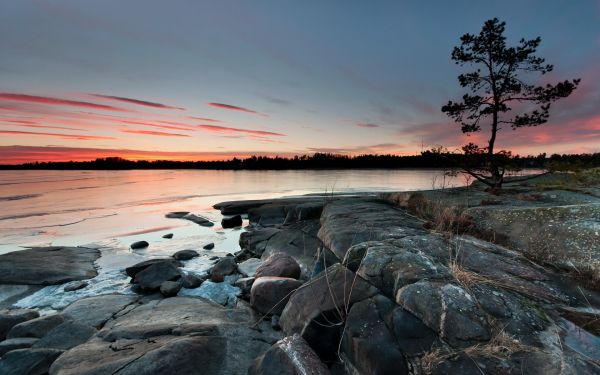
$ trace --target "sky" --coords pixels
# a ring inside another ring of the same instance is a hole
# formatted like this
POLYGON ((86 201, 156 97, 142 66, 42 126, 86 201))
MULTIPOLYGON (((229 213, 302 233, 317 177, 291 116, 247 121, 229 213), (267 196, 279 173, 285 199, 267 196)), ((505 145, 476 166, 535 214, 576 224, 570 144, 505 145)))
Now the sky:
MULTIPOLYGON (((211 160, 257 155, 284 156, 322 152, 349 154, 372 153, 410 155, 440 144, 452 150, 472 141, 484 145, 489 135, 486 131, 467 137, 440 109, 449 99, 459 99, 465 91, 458 86, 457 75, 464 71, 450 60, 450 53, 463 33, 478 33, 486 20, 496 17, 505 22, 509 45, 523 38, 543 37, 538 53, 556 67, 549 77, 556 80, 582 78, 582 84, 572 96, 553 104, 549 123, 536 128, 500 131, 497 146, 521 154, 600 152, 600 0, 439 1, 277 0, 234 1, 74 0, 0 0, 0 164, 12 164, 32 161, 89 160, 98 157, 119 156, 131 159, 211 160)), ((539 76, 525 76, 530 83, 538 82, 539 76)))

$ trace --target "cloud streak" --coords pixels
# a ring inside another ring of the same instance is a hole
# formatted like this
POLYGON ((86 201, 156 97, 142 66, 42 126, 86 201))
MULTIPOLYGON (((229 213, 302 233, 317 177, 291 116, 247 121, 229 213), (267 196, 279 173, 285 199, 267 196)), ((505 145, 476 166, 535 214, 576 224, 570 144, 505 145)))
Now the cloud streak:
POLYGON ((156 131, 140 130, 136 130, 122 129, 121 132, 126 133, 134 134, 147 135, 155 136, 172 137, 190 137, 190 135, 175 133, 162 132, 156 131))
POLYGON ((358 122, 357 127, 364 128, 376 128, 380 127, 379 125, 371 123, 359 123, 358 122))
POLYGON ((40 96, 10 93, 0 93, 0 100, 33 103, 49 105, 70 106, 101 110, 106 110, 120 112, 130 112, 130 111, 122 108, 89 102, 64 99, 40 96))
POLYGON ((108 99, 139 105, 149 107, 164 109, 185 110, 185 108, 177 107, 164 104, 160 103, 136 99, 117 96, 97 94, 89 94, 98 98, 108 99))
POLYGON ((36 132, 20 131, 16 131, 0 130, 0 134, 15 135, 41 136, 57 137, 65 139, 88 140, 113 140, 117 138, 111 137, 102 136, 84 135, 70 134, 50 133, 36 132))
POLYGON ((285 134, 273 132, 266 131, 245 129, 212 125, 198 125, 197 127, 206 131, 217 133, 241 133, 250 134, 258 136, 286 136, 285 134))
POLYGON ((265 116, 265 115, 253 110, 242 107, 237 106, 228 104, 212 102, 208 103, 208 105, 212 107, 217 108, 234 111, 261 115, 265 116))

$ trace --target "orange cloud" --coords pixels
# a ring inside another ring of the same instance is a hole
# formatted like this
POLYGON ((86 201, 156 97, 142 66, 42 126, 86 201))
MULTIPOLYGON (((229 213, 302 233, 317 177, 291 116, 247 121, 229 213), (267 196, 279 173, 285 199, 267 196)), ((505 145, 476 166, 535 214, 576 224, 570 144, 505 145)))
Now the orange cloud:
POLYGON ((129 112, 129 110, 112 106, 94 103, 91 102, 77 101, 72 100, 31 95, 10 93, 0 93, 0 99, 19 102, 35 103, 49 105, 58 105, 73 106, 94 109, 122 112, 129 112))
POLYGON ((134 130, 122 129, 121 132, 134 134, 149 135, 155 136, 176 137, 190 137, 190 135, 175 133, 171 133, 154 131, 138 130, 134 130))
POLYGON ((20 135, 37 136, 42 136, 57 137, 66 139, 89 140, 113 140, 117 138, 111 137, 100 136, 86 135, 68 134, 50 133, 43 133, 23 131, 14 131, 0 130, 0 134, 20 135))

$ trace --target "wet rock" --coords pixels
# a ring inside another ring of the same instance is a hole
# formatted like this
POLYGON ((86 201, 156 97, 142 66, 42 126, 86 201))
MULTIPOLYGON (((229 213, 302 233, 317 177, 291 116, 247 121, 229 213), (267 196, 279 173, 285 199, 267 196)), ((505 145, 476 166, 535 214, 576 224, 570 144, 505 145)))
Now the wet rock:
POLYGON ((265 259, 262 263, 256 270, 255 276, 258 278, 267 276, 284 277, 296 279, 300 278, 301 271, 300 267, 293 257, 284 253, 275 253, 265 259))
POLYGON ((229 257, 229 256, 220 259, 210 270, 209 274, 212 276, 223 277, 229 275, 233 273, 237 270, 237 264, 233 256, 229 257))
POLYGON ((57 326, 36 342, 32 347, 35 348, 49 348, 67 350, 72 348, 85 342, 98 332, 91 326, 72 321, 67 321, 57 326))
MULTIPOLYGON (((384 309, 389 311, 379 311, 376 298, 364 300, 355 304, 350 310, 343 333, 341 348, 347 366, 356 370, 360 374, 408 374, 408 367, 403 354, 397 344, 397 340, 384 321, 382 316, 391 312, 393 304, 385 304, 385 298, 383 300, 384 309)), ((425 327, 427 333, 431 336, 431 331, 425 327)))
POLYGON ((100 250, 82 247, 40 247, 38 248, 27 249, 0 255, 0 284, 56 285, 72 281, 89 279, 98 275, 93 263, 100 257, 100 250))
POLYGON ((177 260, 188 260, 199 256, 198 252, 194 251, 196 250, 186 249, 188 250, 180 250, 173 254, 173 258, 177 260))
POLYGON ((248 372, 249 375, 297 375, 301 374, 320 375, 329 375, 330 373, 327 367, 322 363, 317 355, 310 347, 298 334, 286 337, 276 343, 263 355, 255 360, 248 372))
POLYGON ((239 272, 245 277, 253 277, 255 274, 258 268, 261 266, 262 262, 260 259, 254 258, 250 258, 238 264, 238 272, 239 272))
POLYGON ((7 338, 29 337, 40 338, 46 335, 50 330, 63 323, 65 319, 62 314, 54 314, 52 315, 47 315, 20 323, 14 326, 7 334, 7 338))
POLYGON ((353 304, 378 293, 377 289, 366 282, 340 264, 336 264, 329 268, 321 274, 303 285, 291 296, 281 315, 280 324, 285 335, 300 334, 319 355, 323 360, 334 361, 337 355, 339 341, 344 317, 343 312, 349 310, 353 304))
POLYGON ((160 286, 160 292, 163 296, 167 297, 171 297, 177 295, 177 294, 182 287, 182 285, 180 282, 172 281, 164 281, 160 286))
POLYGON ((146 241, 139 241, 132 243, 130 246, 130 248, 135 250, 136 249, 140 249, 149 247, 149 243, 146 241))
POLYGON ((169 233, 164 235, 163 234, 162 238, 167 239, 172 239, 174 235, 173 233, 169 233))
POLYGON ((241 291, 241 297, 249 301, 250 297, 251 288, 256 278, 252 277, 244 277, 246 278, 241 278, 236 281, 235 280, 234 286, 240 289, 241 291))
POLYGON ((14 338, 6 340, 0 342, 0 358, 6 353, 13 350, 20 349, 29 348, 39 340, 38 338, 34 338, 28 337, 30 338, 14 338))
POLYGON ((155 264, 164 262, 169 263, 177 267, 183 267, 183 263, 171 258, 157 258, 153 259, 150 259, 136 264, 125 269, 127 275, 133 279, 137 274, 145 269, 150 266, 155 264))
POLYGON ((198 215, 193 214, 189 212, 177 211, 179 212, 172 212, 165 215, 165 217, 170 218, 174 218, 188 220, 193 222, 201 226, 207 227, 211 227, 215 224, 208 219, 198 215))
POLYGON ((300 287, 303 283, 295 279, 280 277, 260 277, 255 280, 251 289, 251 298, 250 303, 256 310, 263 314, 281 314, 293 291, 300 287))
POLYGON ((222 219, 221 224, 223 228, 230 228, 241 227, 243 223, 242 217, 240 215, 236 215, 231 217, 226 217, 222 219))
POLYGON ((204 244, 203 249, 208 250, 212 250, 215 246, 215 244, 214 243, 210 243, 205 245, 204 244))
POLYGON ((237 299, 241 294, 241 290, 237 287, 233 286, 228 283, 222 282, 213 282, 210 280, 206 280, 200 287, 193 289, 181 289, 178 294, 178 296, 185 297, 185 296, 192 297, 201 297, 223 306, 227 306, 231 307, 235 306, 237 299))
POLYGON ((65 285, 63 289, 66 292, 70 292, 85 288, 86 287, 88 286, 88 282, 84 281, 73 281, 75 282, 71 282, 65 285))
POLYGON ((282 230, 278 228, 261 228, 259 229, 252 229, 251 231, 243 232, 240 235, 239 243, 241 248, 248 251, 252 254, 259 257, 262 255, 269 240, 273 236, 282 230))
POLYGON ((421 281, 406 286, 399 290, 396 297, 396 302, 420 319, 429 327, 437 332, 439 336, 455 347, 464 347, 476 344, 490 339, 490 330, 484 313, 469 292, 456 285, 447 283, 435 283, 427 281, 421 281))
POLYGON ((203 282, 206 279, 198 275, 192 273, 188 273, 181 277, 181 284, 183 288, 192 289, 199 287, 203 282))
POLYGON ((37 318, 41 315, 36 310, 24 309, 14 309, 10 310, 0 310, 0 342, 6 338, 6 334, 10 331, 11 328, 20 323, 33 319, 37 318))
POLYGON ((81 324, 98 328, 102 327, 104 323, 120 312, 126 309, 129 305, 134 304, 139 297, 131 295, 110 294, 106 295, 96 296, 80 299, 67 306, 63 311, 64 316, 81 324))
POLYGON ((278 331, 281 330, 281 326, 279 324, 280 316, 278 315, 273 315, 271 318, 271 326, 274 330, 278 331))
POLYGON ((47 374, 51 365, 55 360, 59 356, 64 352, 62 350, 52 349, 29 349, 19 349, 8 352, 0 359, 0 374, 21 375, 42 375, 47 374))
POLYGON ((149 266, 135 276, 134 282, 138 284, 143 292, 150 292, 157 291, 164 281, 174 281, 181 278, 181 272, 177 267, 170 263, 165 262, 161 262, 149 266))

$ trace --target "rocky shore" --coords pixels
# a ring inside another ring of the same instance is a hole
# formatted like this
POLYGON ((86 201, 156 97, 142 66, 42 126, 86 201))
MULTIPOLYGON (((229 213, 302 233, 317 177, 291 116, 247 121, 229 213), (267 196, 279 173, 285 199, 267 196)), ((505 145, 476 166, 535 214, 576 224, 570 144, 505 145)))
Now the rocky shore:
MULTIPOLYGON (((0 310, 0 374, 49 374, 53 375, 102 374, 440 374, 600 374, 600 294, 593 274, 597 268, 600 195, 561 191, 534 192, 524 185, 497 197, 477 188, 346 197, 321 197, 220 203, 214 206, 225 215, 221 227, 239 227, 247 216, 251 224, 240 234, 240 250, 213 259, 214 264, 204 273, 191 273, 185 265, 206 251, 213 251, 214 244, 198 244, 198 249, 175 249, 171 258, 152 258, 119 271, 130 283, 126 293, 84 297, 52 312, 16 308, 11 304, 45 285, 60 285, 66 294, 78 291, 94 278, 100 252, 96 249, 63 247, 29 249, 0 256, 0 283, 13 291, 0 310), (575 274, 585 266, 590 275, 586 283, 575 274), (532 257, 542 249, 546 258, 532 257)), ((171 213, 204 226, 210 225, 202 218, 183 213, 171 213)))

